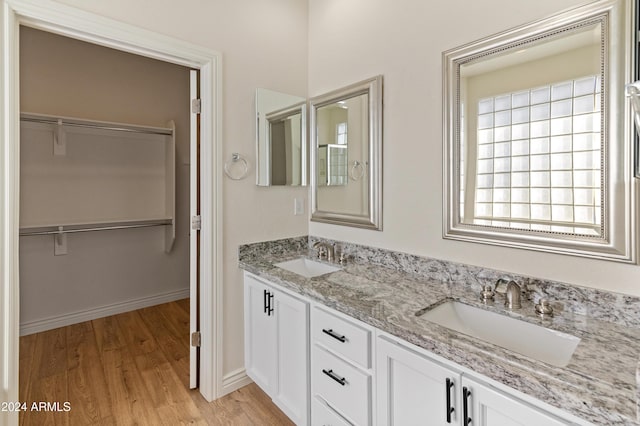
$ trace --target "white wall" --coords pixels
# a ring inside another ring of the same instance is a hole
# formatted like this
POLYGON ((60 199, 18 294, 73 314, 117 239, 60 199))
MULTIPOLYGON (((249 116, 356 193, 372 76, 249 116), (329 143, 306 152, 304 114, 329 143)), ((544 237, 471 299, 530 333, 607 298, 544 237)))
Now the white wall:
MULTIPOLYGON (((256 88, 261 87, 292 94, 306 94, 307 76, 307 2, 302 0, 212 0, 208 1, 186 0, 178 2, 167 0, 151 2, 140 0, 60 0, 60 2, 101 15, 219 51, 223 56, 223 88, 222 135, 224 159, 229 159, 234 151, 240 153, 248 159, 252 168, 255 163, 254 97, 256 88)), ((255 185, 253 168, 248 177, 240 181, 224 180, 224 332, 224 350, 223 369, 225 376, 243 367, 242 296, 242 276, 238 268, 237 249, 243 243, 303 235, 308 232, 308 215, 293 216, 294 197, 307 197, 307 188, 274 187, 260 188, 255 185)))
POLYGON ((384 0, 309 0, 309 97, 379 74, 384 74, 384 86, 383 198, 384 220, 382 232, 378 232, 311 222, 308 230, 311 235, 338 239, 544 278, 636 295, 640 295, 640 267, 574 257, 445 240, 442 236, 442 75, 441 55, 443 51, 583 3, 579 0, 543 0, 532 2, 501 0, 485 0, 481 1, 457 0, 434 2, 418 0, 402 0, 391 2, 384 0))

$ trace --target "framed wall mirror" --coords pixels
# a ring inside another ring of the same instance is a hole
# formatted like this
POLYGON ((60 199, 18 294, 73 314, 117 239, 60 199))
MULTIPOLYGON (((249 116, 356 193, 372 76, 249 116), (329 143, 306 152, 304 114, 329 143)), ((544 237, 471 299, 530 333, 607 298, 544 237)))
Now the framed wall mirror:
POLYGON ((382 174, 382 75, 377 77, 310 99, 310 126, 312 206, 312 221, 322 222, 380 230, 382 226, 381 186, 382 174))
POLYGON ((282 93, 266 89, 259 88, 256 92, 256 182, 257 186, 307 186, 307 164, 308 152, 306 140, 306 99, 301 97, 282 93))
POLYGON ((444 52, 443 57, 444 103, 444 238, 629 262, 634 261, 634 201, 631 148, 633 133, 624 87, 633 77, 633 4, 625 0, 607 0, 593 3, 444 52))

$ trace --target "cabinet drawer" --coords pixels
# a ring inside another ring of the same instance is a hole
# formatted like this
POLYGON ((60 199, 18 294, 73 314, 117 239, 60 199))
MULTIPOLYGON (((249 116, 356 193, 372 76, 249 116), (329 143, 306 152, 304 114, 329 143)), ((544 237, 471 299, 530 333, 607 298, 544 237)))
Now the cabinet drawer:
POLYGON ((313 398, 312 413, 312 426, 351 426, 353 425, 343 418, 327 405, 327 403, 317 398, 313 398))
POLYGON ((342 318, 338 317, 315 306, 313 310, 312 325, 312 338, 315 342, 320 343, 331 350, 366 368, 371 368, 371 331, 342 318))
POLYGON ((318 346, 314 345, 312 367, 312 384, 314 394, 321 397, 340 413, 357 425, 369 425, 371 420, 371 376, 358 369, 318 346))

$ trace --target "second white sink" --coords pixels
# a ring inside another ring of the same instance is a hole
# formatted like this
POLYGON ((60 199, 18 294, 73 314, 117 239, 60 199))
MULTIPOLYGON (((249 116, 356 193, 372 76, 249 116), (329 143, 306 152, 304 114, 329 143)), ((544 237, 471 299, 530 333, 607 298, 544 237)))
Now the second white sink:
POLYGON ((298 258, 296 259, 274 264, 274 266, 290 271, 307 278, 311 278, 340 270, 341 268, 336 266, 330 265, 305 258, 298 258))
POLYGON ((439 305, 423 314, 423 318, 448 328, 502 347, 546 363, 560 367, 566 366, 569 362, 580 341, 580 338, 510 317, 492 312, 455 301, 449 301, 439 305))

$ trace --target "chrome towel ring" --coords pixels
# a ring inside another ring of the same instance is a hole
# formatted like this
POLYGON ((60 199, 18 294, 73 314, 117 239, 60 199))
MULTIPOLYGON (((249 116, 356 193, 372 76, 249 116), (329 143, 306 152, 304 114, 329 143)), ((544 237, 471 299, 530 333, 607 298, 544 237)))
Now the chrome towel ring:
POLYGON ((364 176, 365 172, 365 166, 360 162, 356 160, 354 160, 353 164, 350 170, 350 175, 351 179, 355 181, 359 180, 364 176))
POLYGON ((248 174, 249 170, 249 166, 247 160, 243 156, 238 153, 232 153, 231 159, 226 161, 224 165, 224 171, 227 176, 228 177, 233 180, 240 180, 245 178, 248 174))

